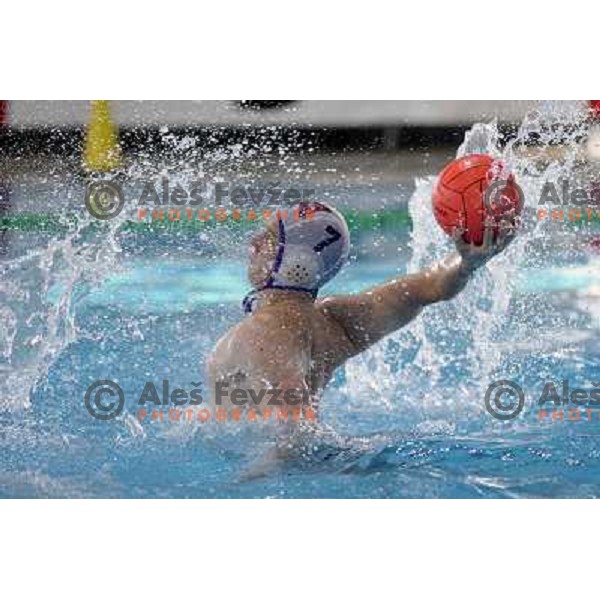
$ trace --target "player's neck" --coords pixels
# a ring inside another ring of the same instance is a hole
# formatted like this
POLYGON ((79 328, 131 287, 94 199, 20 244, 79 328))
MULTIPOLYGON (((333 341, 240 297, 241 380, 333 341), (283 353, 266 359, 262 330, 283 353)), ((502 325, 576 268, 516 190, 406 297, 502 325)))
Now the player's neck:
POLYGON ((307 304, 312 304, 314 301, 314 297, 310 292, 272 288, 257 291, 255 297, 260 307, 273 305, 281 303, 307 304))

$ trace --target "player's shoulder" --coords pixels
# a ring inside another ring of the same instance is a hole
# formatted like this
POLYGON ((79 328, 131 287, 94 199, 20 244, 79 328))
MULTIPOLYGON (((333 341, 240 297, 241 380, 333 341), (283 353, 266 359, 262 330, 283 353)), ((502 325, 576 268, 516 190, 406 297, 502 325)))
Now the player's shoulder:
POLYGON ((316 304, 316 308, 322 316, 324 323, 322 329, 327 332, 329 340, 334 340, 339 353, 344 354, 344 359, 351 357, 358 353, 364 349, 361 345, 357 344, 354 336, 350 334, 355 325, 355 317, 357 313, 365 312, 364 303, 359 295, 350 295, 348 296, 329 296, 319 300, 316 304))

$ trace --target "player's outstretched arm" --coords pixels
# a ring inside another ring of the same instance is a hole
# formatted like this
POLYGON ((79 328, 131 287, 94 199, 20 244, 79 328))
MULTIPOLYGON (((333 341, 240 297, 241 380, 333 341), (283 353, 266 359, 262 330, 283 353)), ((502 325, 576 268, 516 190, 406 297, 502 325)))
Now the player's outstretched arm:
POLYGON ((463 289, 474 271, 504 249, 514 237, 514 232, 507 230, 500 232, 495 241, 493 229, 489 227, 485 232, 483 244, 477 247, 462 241, 462 232, 457 232, 455 238, 457 252, 427 270, 395 279, 358 294, 325 298, 319 304, 326 315, 339 324, 352 344, 353 349, 358 353, 409 322, 426 306, 433 303, 451 299, 463 289))

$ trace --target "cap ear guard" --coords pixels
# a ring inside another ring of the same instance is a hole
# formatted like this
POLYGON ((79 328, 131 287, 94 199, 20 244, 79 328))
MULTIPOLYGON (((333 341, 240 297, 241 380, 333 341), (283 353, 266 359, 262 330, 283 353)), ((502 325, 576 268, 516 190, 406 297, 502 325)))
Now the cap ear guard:
POLYGON ((322 261, 319 255, 306 247, 297 245, 286 245, 284 255, 277 273, 273 275, 273 282, 276 284, 280 282, 284 285, 289 285, 313 290, 319 287, 320 274, 323 269, 322 261))

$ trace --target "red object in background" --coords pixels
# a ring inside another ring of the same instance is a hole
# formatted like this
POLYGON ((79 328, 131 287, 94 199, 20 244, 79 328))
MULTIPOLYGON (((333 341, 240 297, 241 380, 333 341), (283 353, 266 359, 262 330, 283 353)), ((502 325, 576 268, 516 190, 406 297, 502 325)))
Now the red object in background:
POLYGON ((453 161, 443 169, 438 178, 432 197, 434 215, 438 223, 447 234, 452 235, 457 228, 464 229, 463 240, 478 245, 482 245, 486 218, 490 215, 498 226, 501 217, 510 211, 514 226, 522 208, 521 192, 511 175, 508 179, 497 179, 498 186, 489 189, 490 197, 486 202, 485 195, 491 185, 495 184, 496 167, 503 167, 489 155, 471 154, 453 161))
POLYGON ((589 106, 592 113, 595 117, 600 119, 600 100, 589 100, 589 106))
POLYGON ((593 239, 590 243, 590 245, 593 251, 596 252, 600 253, 600 237, 593 239))
POLYGON ((0 100, 0 125, 7 125, 8 123, 8 101, 4 100, 0 100))

